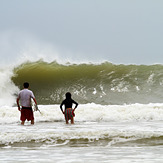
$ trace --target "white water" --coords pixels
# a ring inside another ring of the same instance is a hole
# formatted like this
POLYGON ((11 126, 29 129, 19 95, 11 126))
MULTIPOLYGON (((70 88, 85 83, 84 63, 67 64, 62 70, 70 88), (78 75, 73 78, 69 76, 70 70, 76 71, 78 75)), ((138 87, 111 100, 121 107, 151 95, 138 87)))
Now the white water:
POLYGON ((11 80, 11 76, 13 75, 12 70, 9 68, 5 68, 7 69, 0 69, 0 80, 1 78, 0 83, 0 106, 5 106, 3 105, 12 106, 15 102, 14 92, 15 93, 19 91, 19 90, 14 84, 11 80))
MULTIPOLYGON (((163 119, 163 105, 162 103, 154 104, 141 104, 121 105, 102 105, 91 103, 89 104, 80 104, 77 110, 76 109, 76 114, 75 119, 79 122, 116 122, 123 121, 128 122, 149 121, 162 121, 163 119)), ((39 105, 40 111, 41 109, 41 115, 39 112, 35 112, 36 120, 36 122, 59 122, 64 120, 60 110, 59 105, 39 105)), ((13 107, 9 106, 5 105, 7 106, 1 106, 0 109, 0 124, 13 123, 18 123, 18 118, 20 113, 17 111, 17 107, 13 107)))
POLYGON ((75 125, 66 125, 64 119, 63 115, 60 110, 59 105, 40 105, 39 107, 41 114, 38 112, 34 112, 35 116, 35 125, 31 126, 30 122, 26 122, 24 126, 20 125, 19 116, 20 118, 20 113, 17 109, 17 107, 3 106, 0 107, 0 162, 16 163, 19 162, 72 162, 89 162, 93 163, 104 162, 157 162, 162 162, 163 158, 162 154, 163 150, 163 129, 162 125, 163 119, 163 104, 152 104, 144 105, 140 104, 126 105, 119 105, 105 106, 93 104, 85 104, 78 107, 75 114, 75 125))
POLYGON ((59 105, 39 105, 39 109, 41 110, 41 115, 39 112, 35 112, 35 125, 31 126, 29 122, 26 122, 24 127, 20 125, 20 113, 17 109, 15 100, 16 100, 15 94, 20 90, 11 82, 12 69, 0 69, 0 76, 1 78, 0 85, 0 162, 14 163, 23 162, 60 162, 89 162, 93 163, 104 162, 126 162, 154 162, 163 163, 163 129, 162 125, 163 119, 163 103, 151 104, 112 105, 100 105, 92 103, 88 104, 80 104, 76 111, 75 121, 75 125, 67 125, 65 124, 63 115, 60 110, 59 105))

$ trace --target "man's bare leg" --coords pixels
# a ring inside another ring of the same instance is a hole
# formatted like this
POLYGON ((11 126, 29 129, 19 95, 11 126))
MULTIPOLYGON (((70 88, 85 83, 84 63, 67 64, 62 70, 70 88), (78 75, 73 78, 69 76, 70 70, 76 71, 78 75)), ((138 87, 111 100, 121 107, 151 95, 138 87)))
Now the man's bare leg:
POLYGON ((23 121, 22 120, 21 125, 24 125, 25 121, 23 121))
POLYGON ((74 118, 72 116, 71 120, 71 124, 74 124, 74 118))
POLYGON ((34 125, 34 120, 31 120, 31 124, 34 125))
POLYGON ((68 120, 66 118, 65 121, 66 119, 66 124, 68 124, 68 120))
POLYGON ((65 115, 65 120, 67 125, 68 124, 68 120, 65 115))

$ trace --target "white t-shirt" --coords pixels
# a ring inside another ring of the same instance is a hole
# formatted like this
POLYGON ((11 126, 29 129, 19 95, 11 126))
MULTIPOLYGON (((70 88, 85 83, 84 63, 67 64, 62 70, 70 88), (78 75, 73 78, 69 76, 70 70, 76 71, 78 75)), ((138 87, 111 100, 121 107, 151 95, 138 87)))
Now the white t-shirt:
POLYGON ((22 89, 24 90, 21 90, 18 97, 20 100, 21 106, 26 107, 31 107, 31 98, 35 98, 33 92, 31 90, 27 89, 22 89))

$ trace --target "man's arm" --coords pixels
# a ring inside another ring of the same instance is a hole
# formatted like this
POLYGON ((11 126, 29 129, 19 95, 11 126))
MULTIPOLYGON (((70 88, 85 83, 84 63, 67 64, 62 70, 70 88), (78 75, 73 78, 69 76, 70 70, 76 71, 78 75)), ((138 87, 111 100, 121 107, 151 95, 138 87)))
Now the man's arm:
POLYGON ((20 110, 19 100, 19 96, 17 99, 17 104, 19 112, 21 109, 20 110))
POLYGON ((37 102, 35 98, 33 98, 34 103, 35 101, 36 107, 36 112, 38 109, 37 102))
POLYGON ((64 114, 64 112, 62 108, 62 107, 64 103, 62 102, 60 106, 60 108, 63 114, 64 114))
POLYGON ((37 102, 35 98, 33 98, 34 101, 37 106, 37 102))
POLYGON ((75 112, 76 107, 77 109, 78 103, 77 102, 73 100, 74 105, 75 103, 75 108, 73 109, 75 112))

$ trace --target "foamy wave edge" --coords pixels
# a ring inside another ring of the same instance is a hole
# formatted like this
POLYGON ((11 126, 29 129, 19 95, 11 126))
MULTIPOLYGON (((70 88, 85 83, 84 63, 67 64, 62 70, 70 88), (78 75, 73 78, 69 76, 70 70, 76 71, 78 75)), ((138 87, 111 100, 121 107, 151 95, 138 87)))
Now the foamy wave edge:
MULTIPOLYGON (((142 104, 120 105, 103 105, 91 103, 87 104, 79 104, 79 105, 75 112, 75 121, 78 122, 114 122, 125 121, 129 122, 146 121, 162 121, 163 119, 163 103, 153 104, 142 104)), ((35 118, 36 123, 43 122, 53 122, 55 123, 60 122, 64 122, 64 117, 60 110, 60 109, 59 105, 39 105, 39 108, 41 112, 34 112, 35 118)), ((20 123, 19 122, 20 113, 17 109, 17 107, 2 106, 1 108, 0 106, 0 124, 20 123)))

